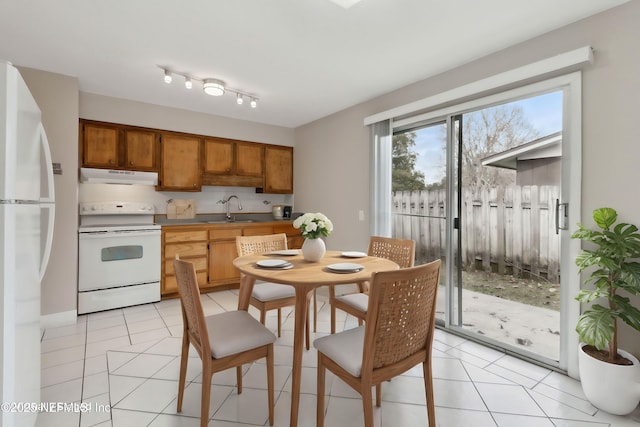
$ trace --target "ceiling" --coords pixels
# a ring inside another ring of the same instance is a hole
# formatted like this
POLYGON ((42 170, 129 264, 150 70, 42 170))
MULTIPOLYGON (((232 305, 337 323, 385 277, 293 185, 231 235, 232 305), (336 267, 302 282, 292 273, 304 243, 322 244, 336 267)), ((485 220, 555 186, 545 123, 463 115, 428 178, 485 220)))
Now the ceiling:
POLYGON ((347 8, 326 0, 0 0, 0 58, 19 65, 77 77, 81 91, 263 123, 294 128, 336 112, 623 3, 628 0, 363 0, 347 8), (191 90, 185 90, 183 77, 175 76, 172 84, 164 84, 161 65, 201 79, 212 78, 223 80, 228 86, 259 97, 257 108, 236 104, 234 95, 228 93, 220 97, 207 96, 197 81, 191 90))

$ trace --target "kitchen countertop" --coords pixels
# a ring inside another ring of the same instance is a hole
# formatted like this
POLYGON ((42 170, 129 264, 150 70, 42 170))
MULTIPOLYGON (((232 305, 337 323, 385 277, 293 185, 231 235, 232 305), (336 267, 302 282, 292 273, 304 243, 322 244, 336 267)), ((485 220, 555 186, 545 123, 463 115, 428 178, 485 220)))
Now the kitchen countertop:
MULTIPOLYGON (((289 223, 293 221, 293 218, 275 220, 271 213, 248 213, 246 214, 231 214, 235 221, 226 222, 224 214, 197 214, 194 218, 182 219, 169 219, 164 215, 155 215, 155 223, 164 226, 176 225, 217 224, 245 224, 271 222, 278 222, 289 223)), ((294 218, 301 214, 294 213, 294 218)))

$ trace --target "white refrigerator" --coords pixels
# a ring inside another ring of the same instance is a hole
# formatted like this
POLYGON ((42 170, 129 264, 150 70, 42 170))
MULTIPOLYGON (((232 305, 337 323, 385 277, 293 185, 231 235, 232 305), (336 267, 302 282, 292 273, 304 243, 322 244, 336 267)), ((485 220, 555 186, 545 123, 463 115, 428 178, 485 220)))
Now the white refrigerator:
POLYGON ((41 113, 38 106, 17 69, 6 62, 0 61, 0 309, 0 402, 3 406, 0 412, 0 427, 34 426, 38 413, 24 408, 24 403, 37 405, 40 401, 40 340, 41 336, 40 317, 40 284, 48 261, 53 233, 54 201, 54 190, 51 157, 47 140, 41 122, 41 113))

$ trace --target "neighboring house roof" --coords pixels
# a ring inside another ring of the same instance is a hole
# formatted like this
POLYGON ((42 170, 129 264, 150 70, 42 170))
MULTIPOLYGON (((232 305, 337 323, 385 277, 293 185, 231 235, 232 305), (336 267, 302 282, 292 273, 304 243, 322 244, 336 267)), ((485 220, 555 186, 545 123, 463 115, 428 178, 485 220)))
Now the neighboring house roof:
POLYGON ((482 158, 480 163, 484 166, 490 166, 516 170, 518 160, 527 160, 560 157, 562 156, 562 132, 560 131, 501 152, 482 158))

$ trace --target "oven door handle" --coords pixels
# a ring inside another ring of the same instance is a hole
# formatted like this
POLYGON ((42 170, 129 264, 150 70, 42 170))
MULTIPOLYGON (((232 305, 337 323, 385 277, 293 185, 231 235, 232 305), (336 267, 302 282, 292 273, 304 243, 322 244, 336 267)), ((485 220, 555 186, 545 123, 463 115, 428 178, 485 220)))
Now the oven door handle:
POLYGON ((105 231, 79 232, 79 239, 99 239, 107 237, 135 237, 156 236, 160 236, 160 230, 140 230, 132 231, 134 230, 126 231, 105 231))

